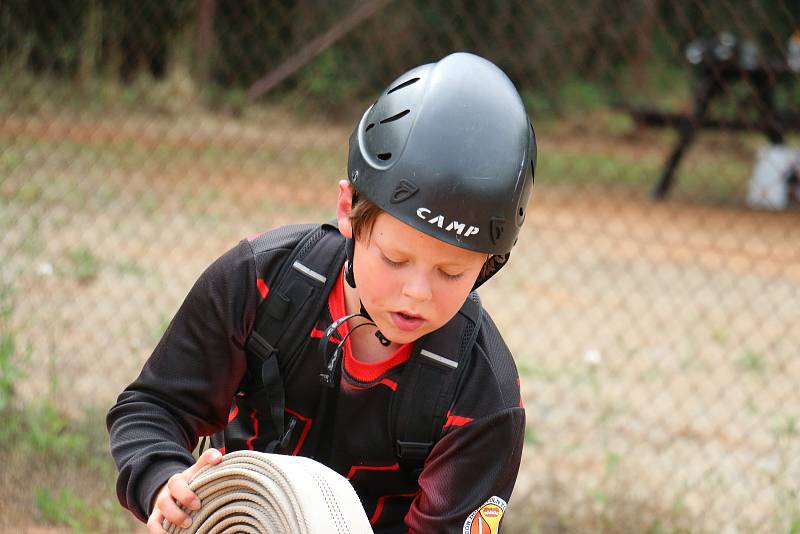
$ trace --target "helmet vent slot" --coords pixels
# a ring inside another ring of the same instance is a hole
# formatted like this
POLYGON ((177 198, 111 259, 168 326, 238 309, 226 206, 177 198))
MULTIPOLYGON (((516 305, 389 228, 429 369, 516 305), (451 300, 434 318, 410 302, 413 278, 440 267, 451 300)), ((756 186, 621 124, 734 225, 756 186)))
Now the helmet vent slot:
POLYGON ((392 93, 398 90, 409 86, 417 82, 421 78, 417 77, 416 77, 402 83, 387 91, 387 95, 392 93))
POLYGON ((405 116, 411 112, 409 111, 411 110, 407 109, 390 117, 381 120, 379 124, 384 124, 395 121, 405 116))
POLYGON ((376 156, 380 159, 380 160, 385 161, 389 160, 392 156, 391 152, 386 152, 388 153, 381 153, 376 156))
POLYGON ((365 131, 368 131, 374 127, 375 125, 374 123, 370 123, 365 129, 365 131))

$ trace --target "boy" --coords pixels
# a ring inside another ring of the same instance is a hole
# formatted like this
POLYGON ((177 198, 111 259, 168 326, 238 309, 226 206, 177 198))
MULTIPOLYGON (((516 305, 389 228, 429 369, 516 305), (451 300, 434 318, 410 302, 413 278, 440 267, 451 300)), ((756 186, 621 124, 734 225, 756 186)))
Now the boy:
POLYGON ((192 289, 138 378, 123 392, 107 417, 112 453, 119 468, 118 493, 121 503, 148 524, 149 533, 162 533, 162 519, 181 526, 190 520, 178 505, 194 510, 202 506, 187 485, 202 465, 219 462, 220 452, 212 448, 195 461, 190 453, 200 437, 226 430, 225 449, 250 448, 314 457, 348 478, 356 489, 375 532, 497 532, 519 468, 525 423, 515 363, 490 318, 483 310, 478 313, 475 342, 461 361, 452 361, 449 354, 458 352, 462 339, 451 339, 452 351, 414 351, 416 345, 444 330, 474 297, 470 293, 505 264, 522 225, 533 182, 536 153, 535 136, 518 93, 508 78, 493 64, 472 54, 458 53, 412 70, 397 79, 365 113, 351 136, 347 179, 338 183, 337 237, 348 254, 306 343, 293 363, 280 362, 283 409, 264 422, 243 384, 249 375, 246 349, 260 302, 267 297, 277 272, 305 230, 290 225, 241 242, 209 267, 192 289), (425 356, 444 368, 459 368, 458 381, 433 445, 417 454, 421 472, 402 448, 411 442, 393 441, 392 398, 409 379, 402 372, 411 359, 425 356), (288 430, 267 443, 263 435, 271 426, 288 430))

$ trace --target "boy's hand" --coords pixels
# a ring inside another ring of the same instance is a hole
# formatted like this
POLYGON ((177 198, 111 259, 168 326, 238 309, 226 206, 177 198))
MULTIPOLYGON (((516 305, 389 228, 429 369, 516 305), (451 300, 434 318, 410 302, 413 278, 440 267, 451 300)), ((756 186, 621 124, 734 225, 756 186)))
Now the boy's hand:
POLYGON ((203 466, 219 464, 223 456, 217 449, 209 449, 202 454, 194 465, 182 472, 174 475, 161 488, 156 496, 153 510, 147 521, 147 526, 149 534, 167 534, 162 525, 164 519, 177 526, 188 528, 191 524, 191 518, 180 508, 179 504, 190 510, 198 510, 201 506, 201 502, 189 487, 189 483, 197 474, 203 466))

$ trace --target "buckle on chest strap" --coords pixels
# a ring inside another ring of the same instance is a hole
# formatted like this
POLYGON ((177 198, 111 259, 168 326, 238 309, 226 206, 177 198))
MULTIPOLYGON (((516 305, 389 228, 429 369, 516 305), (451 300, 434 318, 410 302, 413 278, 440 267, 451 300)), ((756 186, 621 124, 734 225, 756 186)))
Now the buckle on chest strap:
POLYGON ((404 460, 424 460, 428 455, 433 446, 433 442, 418 442, 404 441, 396 440, 396 452, 399 459, 404 460))
POLYGON ((276 348, 269 344, 257 331, 253 331, 247 341, 246 348, 249 352, 258 357, 262 362, 267 360, 272 355, 277 352, 276 348))

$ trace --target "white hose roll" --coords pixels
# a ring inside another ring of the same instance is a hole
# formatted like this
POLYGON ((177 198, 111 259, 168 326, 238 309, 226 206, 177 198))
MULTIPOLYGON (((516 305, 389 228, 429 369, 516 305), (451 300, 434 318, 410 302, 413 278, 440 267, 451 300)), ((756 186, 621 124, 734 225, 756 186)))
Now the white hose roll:
POLYGON ((164 520, 163 528, 172 534, 259 534, 263 533, 292 534, 372 534, 372 529, 355 490, 345 478, 326 466, 308 458, 247 451, 237 451, 224 456, 220 464, 204 467, 190 483, 190 487, 201 500, 202 506, 198 511, 188 511, 193 524, 185 530, 164 520))

